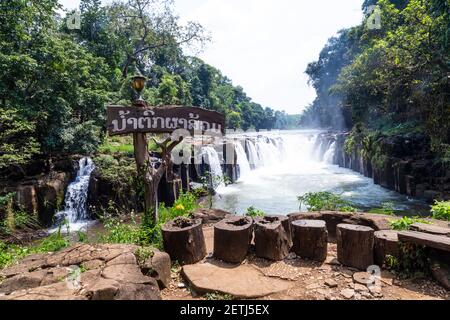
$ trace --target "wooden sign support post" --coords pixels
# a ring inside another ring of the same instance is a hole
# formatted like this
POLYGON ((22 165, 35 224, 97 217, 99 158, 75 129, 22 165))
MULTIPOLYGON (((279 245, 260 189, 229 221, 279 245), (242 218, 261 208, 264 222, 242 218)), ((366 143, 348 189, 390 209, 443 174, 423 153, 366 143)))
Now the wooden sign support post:
MULTIPOLYGON (((151 107, 139 98, 133 102, 133 107, 117 106, 108 106, 107 111, 107 121, 109 136, 129 134, 133 133, 134 154, 139 176, 144 185, 145 200, 144 205, 145 222, 149 222, 150 217, 155 224, 158 220, 156 206, 157 188, 163 176, 171 162, 171 154, 174 148, 183 141, 182 135, 176 139, 168 138, 162 142, 157 141, 153 136, 152 138, 160 149, 161 164, 157 167, 152 164, 148 146, 148 141, 146 133, 171 133, 180 129, 187 134, 211 134, 224 133, 225 127, 225 115, 216 112, 194 107, 174 106, 151 107)), ((145 77, 138 76, 133 78, 133 87, 138 94, 145 88, 145 77)))

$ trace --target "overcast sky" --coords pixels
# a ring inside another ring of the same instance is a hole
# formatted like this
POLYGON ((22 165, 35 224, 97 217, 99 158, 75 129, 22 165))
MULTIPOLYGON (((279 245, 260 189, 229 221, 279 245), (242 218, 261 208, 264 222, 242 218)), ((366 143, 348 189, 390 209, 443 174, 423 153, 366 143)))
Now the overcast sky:
MULTIPOLYGON (((329 37, 335 35, 338 30, 358 24, 362 19, 361 5, 363 0, 199 0, 175 0, 175 10, 183 21, 198 21, 211 33, 213 40, 199 56, 208 63, 218 68, 237 85, 241 85, 249 96, 256 102, 279 110, 284 110, 292 114, 300 113, 302 109, 314 100, 315 92, 307 83, 307 77, 304 72, 308 63, 317 59, 320 52, 329 37)), ((78 8, 79 0, 59 0, 67 8, 78 8)))

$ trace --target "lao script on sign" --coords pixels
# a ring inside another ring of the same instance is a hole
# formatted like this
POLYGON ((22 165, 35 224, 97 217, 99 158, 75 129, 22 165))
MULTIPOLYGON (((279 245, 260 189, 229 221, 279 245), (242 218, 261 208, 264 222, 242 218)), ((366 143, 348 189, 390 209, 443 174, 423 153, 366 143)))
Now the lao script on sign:
POLYGON ((110 106, 107 110, 107 117, 108 131, 110 135, 119 135, 137 132, 146 133, 171 133, 178 129, 185 129, 191 133, 218 132, 224 133, 225 129, 225 116, 217 112, 195 107, 172 106, 152 107, 143 108, 119 106, 110 106))

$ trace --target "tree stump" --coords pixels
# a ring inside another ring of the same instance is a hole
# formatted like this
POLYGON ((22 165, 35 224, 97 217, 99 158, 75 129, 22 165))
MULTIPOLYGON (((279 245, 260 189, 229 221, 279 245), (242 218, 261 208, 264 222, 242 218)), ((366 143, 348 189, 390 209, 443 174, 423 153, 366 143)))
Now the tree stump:
POLYGON ((191 219, 180 217, 167 223, 161 227, 162 231, 164 249, 170 256, 173 261, 177 261, 181 264, 193 264, 203 259, 206 255, 206 246, 202 228, 202 219, 191 219))
POLYGON ((292 222, 293 246, 293 251, 300 257, 322 262, 326 260, 328 243, 328 234, 326 224, 326 222, 321 220, 299 220, 292 222))
POLYGON ((252 240, 253 232, 253 219, 249 217, 243 217, 226 215, 226 218, 214 225, 214 257, 229 263, 241 263, 246 257, 252 240))
POLYGON ((340 224, 337 227, 337 251, 338 261, 343 265, 356 268, 361 270, 365 270, 370 266, 374 264, 374 231, 372 228, 358 225, 340 224))
POLYGON ((390 256, 398 258, 400 252, 399 250, 398 235, 397 231, 391 230, 382 230, 374 233, 374 261, 378 266, 383 267, 386 263, 386 257, 390 256))
POLYGON ((259 257, 275 261, 283 260, 289 253, 291 245, 290 237, 287 232, 282 221, 283 220, 276 216, 267 216, 265 217, 260 217, 255 219, 255 239, 256 255, 259 257))

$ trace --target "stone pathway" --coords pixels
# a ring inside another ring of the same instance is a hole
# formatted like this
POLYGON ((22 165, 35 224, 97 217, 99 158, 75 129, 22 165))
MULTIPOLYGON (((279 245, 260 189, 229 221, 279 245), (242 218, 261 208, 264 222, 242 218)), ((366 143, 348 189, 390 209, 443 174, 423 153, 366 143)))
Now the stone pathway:
POLYGON ((169 256, 165 253, 153 249, 144 250, 132 245, 85 245, 79 244, 56 253, 42 254, 27 257, 18 264, 0 271, 0 300, 140 300, 157 300, 161 299, 159 286, 164 287, 169 285, 171 264, 169 256), (151 271, 151 276, 144 275, 151 271))

